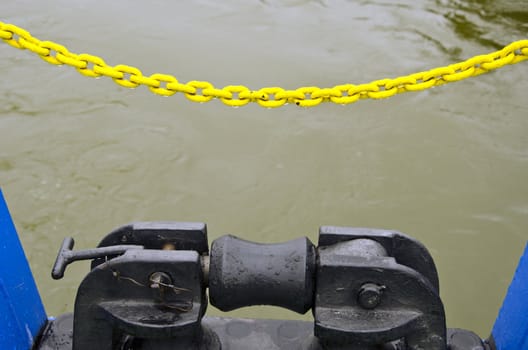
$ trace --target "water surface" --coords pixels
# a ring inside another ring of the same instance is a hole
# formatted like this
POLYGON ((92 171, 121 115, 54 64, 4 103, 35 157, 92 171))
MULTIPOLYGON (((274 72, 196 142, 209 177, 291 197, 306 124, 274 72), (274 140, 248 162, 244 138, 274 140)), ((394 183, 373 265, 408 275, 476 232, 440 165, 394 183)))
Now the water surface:
MULTIPOLYGON (((528 66, 525 62, 471 80, 380 101, 362 101, 348 107, 326 104, 310 110, 291 106, 270 110, 254 105, 233 109, 214 101, 203 105, 191 103, 182 96, 164 98, 153 95, 145 88, 123 89, 108 79, 86 79, 72 68, 50 66, 33 55, 0 44, 0 179, 49 314, 72 311, 76 288, 89 267, 81 262, 70 266, 63 281, 52 281, 49 274, 63 236, 75 236, 78 248, 94 247, 103 235, 119 225, 138 220, 207 221, 211 240, 227 232, 260 242, 277 242, 306 235, 316 243, 319 225, 339 225, 389 228, 406 232, 425 243, 436 259, 449 326, 469 328, 487 337, 528 235, 528 102, 526 98, 528 66)), ((131 1, 25 0, 3 4, 1 19, 25 27, 37 37, 56 41, 75 51, 100 55, 110 64, 123 63, 140 67, 145 74, 160 72, 174 74, 180 81, 208 80, 218 86, 243 83, 254 89, 275 84, 290 89, 303 85, 331 86, 343 83, 362 83, 424 70, 495 50, 514 40, 525 38, 528 31, 528 9, 525 1, 311 1, 301 0, 223 1, 131 1)), ((300 316, 274 308, 247 308, 228 315, 256 317, 295 318, 300 316)))

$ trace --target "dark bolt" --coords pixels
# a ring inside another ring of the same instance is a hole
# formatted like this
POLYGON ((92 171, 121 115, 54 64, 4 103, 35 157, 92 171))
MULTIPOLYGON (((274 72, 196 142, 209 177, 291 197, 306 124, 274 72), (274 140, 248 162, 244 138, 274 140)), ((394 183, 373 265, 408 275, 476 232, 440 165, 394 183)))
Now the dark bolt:
POLYGON ((358 293, 358 302, 361 307, 365 309, 373 309, 377 307, 381 301, 382 294, 386 286, 382 286, 375 284, 371 283, 367 283, 362 285, 358 293))

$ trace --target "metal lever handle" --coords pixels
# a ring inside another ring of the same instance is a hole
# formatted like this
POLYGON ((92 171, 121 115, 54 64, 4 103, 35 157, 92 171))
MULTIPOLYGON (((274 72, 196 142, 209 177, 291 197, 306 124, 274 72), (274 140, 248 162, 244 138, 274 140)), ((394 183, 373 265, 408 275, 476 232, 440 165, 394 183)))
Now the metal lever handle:
POLYGON ((144 247, 140 245, 120 245, 77 251, 73 251, 74 241, 72 237, 66 237, 63 241, 54 264, 51 275, 53 279, 61 279, 64 275, 67 265, 75 261, 83 260, 87 260, 109 256, 114 255, 119 255, 124 254, 127 250, 138 249, 144 249, 144 247))

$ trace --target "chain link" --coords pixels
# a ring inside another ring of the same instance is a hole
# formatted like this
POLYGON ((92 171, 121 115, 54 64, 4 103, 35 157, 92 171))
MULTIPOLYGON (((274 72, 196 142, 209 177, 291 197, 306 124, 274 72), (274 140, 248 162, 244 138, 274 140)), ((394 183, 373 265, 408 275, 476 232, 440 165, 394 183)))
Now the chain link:
POLYGON ((90 77, 110 76, 117 85, 129 88, 135 88, 141 85, 147 86, 152 93, 164 96, 169 96, 179 93, 184 94, 186 98, 194 102, 204 103, 217 98, 227 106, 240 107, 252 102, 267 108, 275 108, 290 103, 303 107, 314 107, 326 101, 344 105, 353 103, 361 99, 383 99, 405 92, 423 90, 446 83, 458 81, 494 70, 510 64, 514 64, 528 59, 528 40, 522 40, 511 43, 500 50, 489 54, 476 56, 465 61, 392 79, 383 79, 360 85, 348 84, 339 85, 329 88, 321 88, 313 86, 288 90, 278 87, 265 87, 258 90, 252 90, 242 85, 229 85, 220 89, 205 81, 190 81, 182 84, 172 75, 156 73, 145 77, 138 68, 126 65, 108 66, 102 58, 88 54, 77 54, 69 52, 67 48, 51 41, 40 41, 24 29, 12 24, 0 23, 0 38, 8 44, 16 48, 33 52, 50 64, 72 66, 81 74, 90 77))

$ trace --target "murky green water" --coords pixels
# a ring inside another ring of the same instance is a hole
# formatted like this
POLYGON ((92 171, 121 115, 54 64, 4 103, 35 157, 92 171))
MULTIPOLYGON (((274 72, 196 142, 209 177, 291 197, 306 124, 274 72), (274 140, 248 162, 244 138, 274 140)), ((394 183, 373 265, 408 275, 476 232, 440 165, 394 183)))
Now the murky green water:
MULTIPOLYGON (((76 288, 89 265, 74 263, 62 281, 52 281, 48 274, 63 236, 74 236, 80 249, 95 246, 103 235, 121 224, 139 220, 179 220, 208 222, 210 240, 228 232, 262 242, 277 242, 305 235, 315 241, 320 224, 393 228, 423 240, 437 261, 449 326, 469 328, 487 336, 528 235, 528 81, 528 64, 524 63, 460 83, 380 101, 362 101, 349 107, 327 105, 305 110, 292 105, 270 111, 254 105, 232 110, 215 101, 200 106, 180 96, 164 98, 150 94, 147 89, 126 90, 107 79, 89 80, 70 68, 50 66, 31 54, 0 44, 0 180, 50 315, 72 310, 76 288)), ((528 34, 528 4, 522 1, 308 1, 304 0, 214 1, 38 1, 25 1, 3 3, 0 18, 29 29, 36 37, 58 41, 74 51, 98 54, 111 64, 124 63, 140 67, 145 74, 160 72, 175 74, 181 81, 208 80, 219 86, 242 83, 254 89, 274 84, 291 89, 301 85, 331 86, 349 82, 358 83, 415 72, 489 52, 528 34)), ((234 313, 242 316, 299 317, 288 312, 272 308, 251 308, 234 313)))

